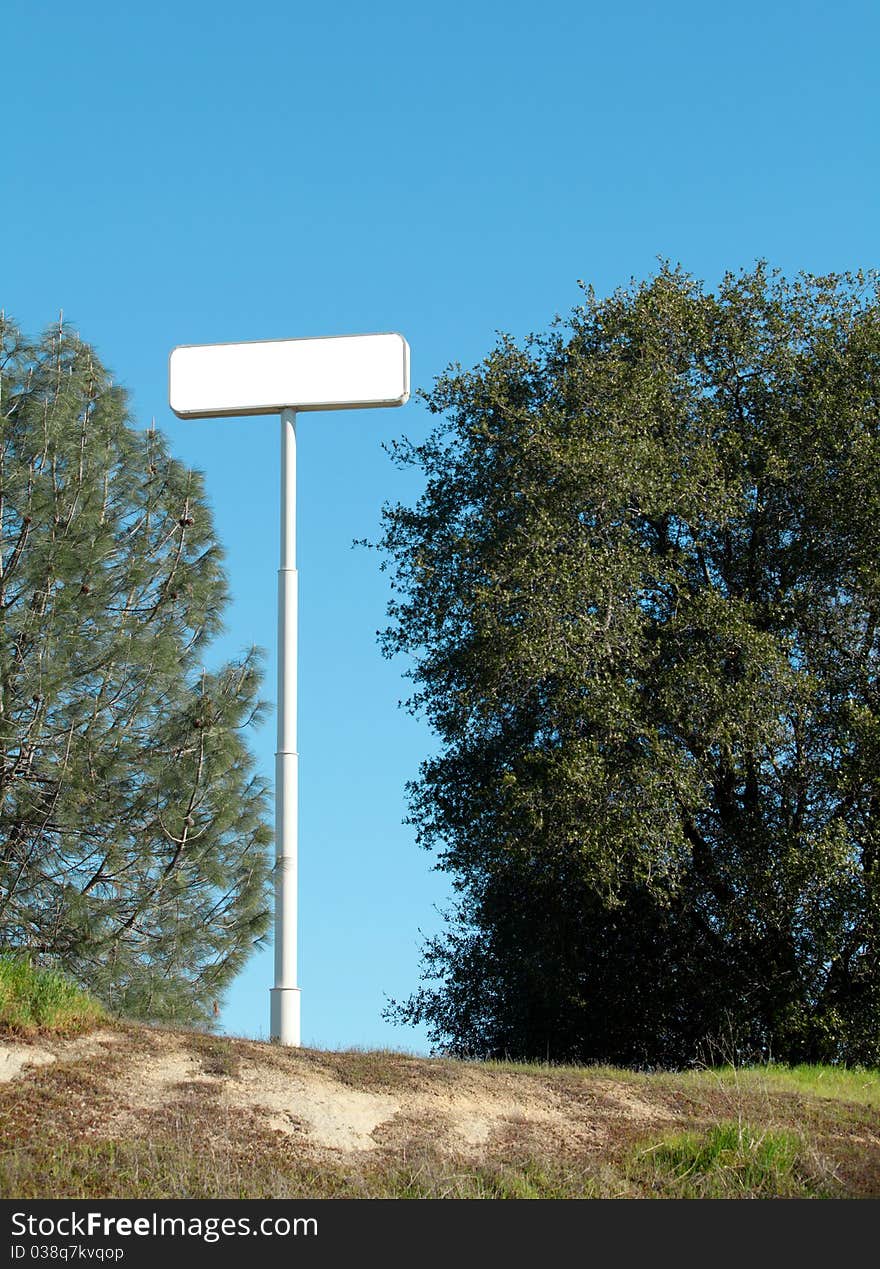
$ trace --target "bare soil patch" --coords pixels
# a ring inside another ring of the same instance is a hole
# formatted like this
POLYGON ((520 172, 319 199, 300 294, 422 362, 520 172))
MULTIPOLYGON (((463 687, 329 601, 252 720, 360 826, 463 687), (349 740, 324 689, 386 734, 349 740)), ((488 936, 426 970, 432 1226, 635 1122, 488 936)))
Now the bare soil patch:
POLYGON ((104 1104, 113 1106, 95 1130, 108 1133, 146 1131, 155 1112, 180 1103, 181 1093, 205 1093, 227 1111, 248 1111, 270 1131, 295 1139, 299 1146, 354 1154, 396 1144, 408 1135, 424 1136, 423 1125, 431 1125, 430 1138, 439 1149, 477 1156, 499 1141, 542 1139, 561 1151, 596 1148, 606 1138, 615 1118, 654 1122, 669 1117, 669 1111, 640 1097, 622 1083, 599 1081, 590 1104, 529 1074, 484 1070, 473 1064, 453 1064, 381 1054, 316 1054, 279 1049, 246 1041, 226 1042, 228 1058, 217 1048, 217 1039, 156 1030, 103 1030, 74 1039, 51 1038, 34 1044, 10 1042, 0 1047, 0 1079, 26 1078, 32 1069, 62 1062, 67 1071, 81 1063, 90 1068, 98 1055, 111 1059, 100 1068, 104 1104), (365 1079, 366 1087, 354 1087, 347 1064, 365 1079))

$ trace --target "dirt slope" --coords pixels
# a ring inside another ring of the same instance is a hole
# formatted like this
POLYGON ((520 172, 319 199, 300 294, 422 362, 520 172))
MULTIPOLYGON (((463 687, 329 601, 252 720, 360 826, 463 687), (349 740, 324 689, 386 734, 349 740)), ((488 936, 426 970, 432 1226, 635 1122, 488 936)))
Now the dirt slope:
POLYGON ((107 1153, 140 1159, 130 1193, 141 1193, 146 1159, 176 1157, 172 1179, 145 1183, 147 1193, 269 1192, 371 1193, 407 1191, 403 1174, 426 1178, 428 1193, 436 1192, 436 1178, 512 1168, 569 1178, 561 1192, 629 1192, 624 1168, 619 1191, 603 1172, 624 1158, 632 1160, 671 1136, 734 1120, 785 1126, 821 1144, 823 1179, 855 1193, 880 1193, 880 1113, 875 1105, 856 1106, 769 1090, 752 1080, 636 1075, 601 1070, 483 1065, 384 1053, 293 1050, 248 1041, 130 1026, 113 1026, 74 1039, 0 1037, 0 1141, 7 1150, 6 1192, 14 1192, 24 1168, 49 1170, 40 1194, 87 1192, 82 1169, 107 1153), (208 1159, 222 1162, 221 1177, 203 1173, 208 1159), (262 1179, 250 1186, 248 1167, 262 1179))
POLYGON ((387 1054, 334 1054, 280 1049, 247 1041, 226 1042, 196 1034, 132 1028, 100 1030, 76 1039, 43 1038, 33 1042, 11 1039, 0 1043, 0 1081, 27 1078, 43 1067, 57 1065, 56 1078, 85 1073, 97 1081, 104 1114, 87 1128, 90 1133, 111 1136, 147 1131, 153 1114, 184 1103, 209 1103, 225 1117, 240 1111, 268 1129, 293 1138, 303 1147, 360 1153, 425 1132, 454 1152, 478 1151, 513 1129, 519 1136, 535 1135, 562 1148, 596 1146, 622 1122, 673 1124, 682 1117, 673 1097, 646 1100, 621 1081, 595 1076, 583 1090, 532 1073, 387 1054))

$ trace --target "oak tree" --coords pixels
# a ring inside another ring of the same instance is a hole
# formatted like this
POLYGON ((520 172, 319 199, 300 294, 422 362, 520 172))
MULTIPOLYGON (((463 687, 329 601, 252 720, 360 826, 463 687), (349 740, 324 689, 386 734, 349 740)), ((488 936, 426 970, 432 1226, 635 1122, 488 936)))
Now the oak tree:
POLYGON ((440 742, 411 789, 413 823, 458 892, 445 933, 426 944, 422 989, 391 1011, 398 1020, 427 1023, 436 1043, 454 1053, 649 1065, 689 1063, 719 1052, 735 1058, 880 1062, 880 308, 876 276, 783 277, 761 265, 724 278, 714 293, 673 267, 602 299, 586 288, 582 306, 522 347, 505 337, 475 370, 449 369, 424 398, 438 422, 425 441, 395 443, 392 455, 424 476, 424 491, 415 505, 386 505, 381 543, 394 584, 384 650, 411 657, 412 708, 425 714, 440 742))

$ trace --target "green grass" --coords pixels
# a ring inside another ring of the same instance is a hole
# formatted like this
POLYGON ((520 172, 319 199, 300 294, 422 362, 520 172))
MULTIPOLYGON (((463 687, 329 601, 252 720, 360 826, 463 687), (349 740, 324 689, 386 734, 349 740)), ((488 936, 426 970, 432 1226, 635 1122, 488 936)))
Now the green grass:
POLYGON ((725 1067, 681 1073, 676 1079, 699 1086, 708 1083, 744 1091, 762 1091, 801 1094, 849 1102, 880 1109, 880 1071, 819 1065, 784 1066, 776 1064, 768 1064, 763 1066, 742 1068, 725 1067))
POLYGON ((101 1005, 63 975, 55 971, 36 969, 27 957, 5 953, 0 955, 0 1029, 24 1035, 47 1030, 68 1033, 86 1030, 107 1018, 101 1005))
POLYGON ((635 1154, 629 1169, 631 1178, 646 1185, 650 1191, 664 1197, 698 1198, 823 1197, 833 1193, 833 1179, 798 1134, 788 1131, 757 1127, 737 1122, 715 1124, 705 1133, 686 1133, 671 1137, 635 1154))
POLYGON ((772 1063, 745 1067, 725 1066, 696 1068, 682 1071, 649 1073, 599 1065, 587 1066, 491 1060, 474 1064, 479 1068, 543 1076, 553 1075, 622 1081, 631 1086, 656 1087, 665 1083, 678 1088, 695 1090, 711 1088, 746 1094, 788 1093, 851 1103, 880 1109, 880 1069, 850 1068, 818 1064, 785 1065, 772 1063))

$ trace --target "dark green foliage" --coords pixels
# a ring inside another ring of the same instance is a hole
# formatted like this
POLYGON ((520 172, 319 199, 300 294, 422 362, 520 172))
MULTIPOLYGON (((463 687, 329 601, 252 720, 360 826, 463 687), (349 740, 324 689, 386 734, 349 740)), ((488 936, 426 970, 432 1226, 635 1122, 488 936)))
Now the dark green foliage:
POLYGON ((267 796, 241 732, 259 712, 260 663, 256 650, 210 674, 201 669, 202 648, 219 629, 228 590, 200 475, 172 459, 159 432, 132 430, 123 389, 113 385, 91 349, 62 327, 32 346, 8 323, 3 324, 0 569, 0 942, 68 971, 113 1009, 147 1018, 209 1019, 212 1001, 234 977, 267 927, 267 796))
POLYGON ((454 1053, 678 1065, 717 1053, 733 1058, 880 1063, 880 678, 880 544, 880 312, 876 277, 785 278, 760 267, 725 279, 713 295, 677 269, 582 307, 521 350, 506 338, 474 372, 448 371, 425 400, 441 421, 425 443, 396 443, 394 457, 427 477, 419 503, 386 507, 382 547, 393 563, 394 593, 384 650, 413 656, 414 709, 424 712, 442 743, 411 790, 413 822, 461 895, 446 934, 427 945, 424 989, 395 1011, 398 1019, 428 1022, 435 1040, 454 1053))

